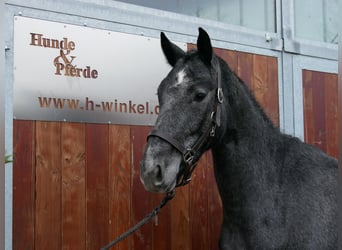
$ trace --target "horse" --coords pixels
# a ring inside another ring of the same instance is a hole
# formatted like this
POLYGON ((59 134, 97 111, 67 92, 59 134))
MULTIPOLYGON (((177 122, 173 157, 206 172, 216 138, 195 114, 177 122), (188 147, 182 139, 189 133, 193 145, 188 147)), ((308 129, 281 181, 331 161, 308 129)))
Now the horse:
POLYGON ((213 50, 208 33, 200 27, 197 42, 197 49, 185 52, 169 40, 162 31, 160 39, 162 50, 172 69, 159 85, 157 92, 160 109, 156 122, 147 139, 146 147, 140 165, 140 178, 146 190, 153 192, 166 193, 171 192, 178 186, 187 184, 196 163, 207 149, 212 151, 215 177, 223 207, 223 220, 218 244, 220 249, 337 249, 338 242, 337 229, 337 199, 338 173, 337 160, 295 137, 283 133, 272 123, 245 84, 213 50))

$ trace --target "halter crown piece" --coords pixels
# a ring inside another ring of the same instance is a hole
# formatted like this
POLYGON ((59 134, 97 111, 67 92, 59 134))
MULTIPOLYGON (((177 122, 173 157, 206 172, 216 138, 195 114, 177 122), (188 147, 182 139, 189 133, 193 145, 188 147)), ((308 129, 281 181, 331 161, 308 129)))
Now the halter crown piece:
POLYGON ((202 134, 192 147, 187 148, 181 143, 176 140, 171 136, 161 131, 156 130, 152 130, 148 136, 147 139, 152 136, 157 137, 169 143, 170 144, 181 153, 183 157, 183 161, 185 165, 178 174, 177 179, 177 183, 176 187, 183 186, 187 184, 191 181, 191 175, 197 164, 198 161, 194 162, 194 157, 197 152, 207 143, 215 136, 216 128, 220 127, 221 121, 221 105, 224 99, 223 94, 221 78, 221 71, 218 59, 214 56, 211 63, 216 71, 217 82, 216 97, 216 109, 211 113, 210 118, 211 125, 207 131, 202 134))

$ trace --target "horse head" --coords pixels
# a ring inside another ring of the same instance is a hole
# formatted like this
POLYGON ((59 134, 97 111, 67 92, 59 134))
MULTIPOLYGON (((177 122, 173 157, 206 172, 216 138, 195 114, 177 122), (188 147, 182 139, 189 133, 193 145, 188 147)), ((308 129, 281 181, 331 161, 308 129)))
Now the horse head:
POLYGON ((141 180, 147 190, 154 192, 171 192, 175 187, 186 183, 196 163, 204 152, 208 149, 215 135, 215 131, 220 124, 220 105, 223 101, 223 97, 221 85, 221 75, 219 59, 214 55, 209 36, 203 29, 199 28, 199 35, 197 41, 197 50, 185 52, 168 40, 164 33, 161 33, 161 47, 166 58, 172 69, 159 85, 157 93, 160 107, 160 111, 154 127, 149 136, 140 168, 140 174, 141 180))

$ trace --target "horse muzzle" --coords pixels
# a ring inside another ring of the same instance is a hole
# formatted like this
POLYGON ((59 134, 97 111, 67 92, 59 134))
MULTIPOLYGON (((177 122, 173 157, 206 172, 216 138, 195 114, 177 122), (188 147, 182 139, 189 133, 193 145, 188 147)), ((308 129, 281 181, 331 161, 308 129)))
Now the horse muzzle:
POLYGON ((147 191, 154 192, 163 193, 172 191, 175 187, 177 183, 177 177, 182 160, 181 155, 177 152, 169 153, 171 152, 164 152, 161 157, 161 152, 157 152, 156 149, 152 149, 147 146, 144 157, 140 164, 140 179, 144 186, 147 191))

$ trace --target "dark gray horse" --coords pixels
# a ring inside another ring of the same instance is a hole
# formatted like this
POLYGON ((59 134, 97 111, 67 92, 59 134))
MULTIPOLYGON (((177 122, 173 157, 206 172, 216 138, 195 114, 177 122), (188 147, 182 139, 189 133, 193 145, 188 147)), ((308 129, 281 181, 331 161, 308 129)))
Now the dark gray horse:
POLYGON ((160 106, 160 113, 155 125, 150 134, 141 167, 141 179, 146 189, 153 192, 170 192, 178 185, 186 184, 194 165, 206 150, 211 149, 213 154, 215 175, 223 205, 223 221, 219 245, 221 249, 337 249, 337 184, 338 174, 337 161, 314 147, 306 144, 291 136, 282 134, 267 117, 243 82, 229 68, 225 62, 214 54, 208 34, 200 28, 197 43, 197 51, 184 52, 161 34, 161 43, 163 51, 169 63, 173 68, 159 86, 158 95, 160 106))

